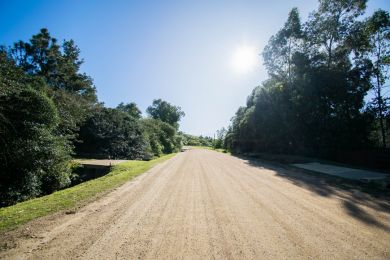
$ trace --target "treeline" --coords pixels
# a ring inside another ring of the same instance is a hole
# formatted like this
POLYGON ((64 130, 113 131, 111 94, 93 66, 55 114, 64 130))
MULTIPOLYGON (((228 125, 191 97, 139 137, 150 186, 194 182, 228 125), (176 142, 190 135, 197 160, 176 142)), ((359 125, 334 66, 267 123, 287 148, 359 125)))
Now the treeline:
POLYGON ((214 134, 214 137, 204 136, 200 135, 200 136, 191 135, 183 133, 181 133, 182 137, 182 141, 183 145, 192 146, 203 146, 212 148, 217 149, 224 149, 226 148, 225 141, 225 137, 227 132, 228 131, 224 128, 221 129, 216 131, 216 134, 214 134))
POLYGON ((212 147, 213 145, 213 138, 206 136, 201 136, 203 135, 198 136, 187 134, 182 133, 183 145, 190 146, 203 146, 212 147))
POLYGON ((338 154, 350 151, 376 149, 388 154, 390 127, 389 99, 385 91, 388 81, 388 70, 390 62, 390 47, 389 12, 380 9, 366 19, 361 19, 366 7, 366 0, 320 0, 318 9, 311 13, 307 21, 302 23, 297 9, 293 8, 289 14, 286 23, 269 41, 262 54, 269 77, 261 86, 256 87, 248 97, 246 106, 238 109, 227 132, 223 141, 225 147, 235 152, 264 152, 305 155, 327 158, 336 158, 338 154))
POLYGON ((158 99, 147 109, 149 117, 143 118, 135 103, 120 104, 115 108, 108 108, 98 101, 92 79, 84 73, 80 73, 80 67, 83 62, 79 57, 80 51, 73 40, 65 40, 61 44, 49 34, 48 29, 43 29, 27 42, 20 41, 9 47, 1 46, 0 52, 0 206, 8 205, 27 199, 46 194, 68 186, 72 180, 72 168, 71 157, 76 156, 100 158, 137 159, 148 160, 155 156, 180 150, 182 137, 178 133, 179 121, 184 115, 180 108, 158 99))

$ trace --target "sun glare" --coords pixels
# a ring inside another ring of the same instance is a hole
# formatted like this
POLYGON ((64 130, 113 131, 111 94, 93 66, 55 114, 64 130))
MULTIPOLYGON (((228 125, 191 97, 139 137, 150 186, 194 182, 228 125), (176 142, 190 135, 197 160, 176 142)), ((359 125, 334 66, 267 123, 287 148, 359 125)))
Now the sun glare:
POLYGON ((240 74, 248 73, 249 71, 253 70, 256 65, 258 61, 258 54, 255 48, 254 47, 246 46, 242 46, 238 48, 237 48, 234 53, 232 57, 232 65, 235 71, 240 74))

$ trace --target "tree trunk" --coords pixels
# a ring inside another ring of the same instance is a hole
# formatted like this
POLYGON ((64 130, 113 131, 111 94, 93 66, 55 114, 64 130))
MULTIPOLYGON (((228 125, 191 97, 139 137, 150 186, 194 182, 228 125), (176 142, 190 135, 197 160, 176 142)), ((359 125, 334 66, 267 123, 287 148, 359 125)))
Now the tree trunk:
POLYGON ((383 105, 383 99, 381 93, 382 84, 380 78, 380 70, 381 50, 381 39, 379 33, 377 35, 378 48, 377 53, 377 60, 376 64, 377 68, 376 69, 377 93, 378 104, 379 116, 382 139, 382 142, 383 148, 387 148, 386 139, 386 133, 384 124, 383 105))
POLYGON ((386 133, 384 123, 383 106, 383 102, 381 94, 381 89, 379 75, 377 75, 377 81, 378 87, 377 92, 378 104, 379 116, 382 139, 382 144, 384 149, 385 148, 387 147, 386 140, 386 133))

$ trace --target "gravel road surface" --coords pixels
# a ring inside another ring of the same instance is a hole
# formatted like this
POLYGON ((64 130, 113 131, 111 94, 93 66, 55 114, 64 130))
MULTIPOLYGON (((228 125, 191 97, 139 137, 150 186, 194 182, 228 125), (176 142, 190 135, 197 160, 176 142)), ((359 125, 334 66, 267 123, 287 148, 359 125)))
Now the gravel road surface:
POLYGON ((6 236, 14 238, 14 247, 0 253, 0 258, 9 259, 216 259, 390 259, 390 206, 388 201, 373 199, 364 193, 344 190, 329 186, 318 178, 269 165, 265 165, 209 150, 194 149, 181 153, 113 191, 102 198, 79 209, 73 214, 57 214, 34 221, 19 230, 6 236))

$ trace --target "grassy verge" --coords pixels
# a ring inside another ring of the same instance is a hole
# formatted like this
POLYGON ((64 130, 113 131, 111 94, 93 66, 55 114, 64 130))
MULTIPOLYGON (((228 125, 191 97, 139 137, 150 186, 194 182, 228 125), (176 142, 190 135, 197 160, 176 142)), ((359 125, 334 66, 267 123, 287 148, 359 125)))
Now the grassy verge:
POLYGON ((148 170, 158 163, 162 162, 174 156, 176 154, 171 154, 149 161, 131 161, 119 164, 113 167, 112 171, 108 174, 102 177, 86 182, 80 184, 70 188, 58 191, 49 195, 29 200, 4 208, 0 208, 0 231, 12 229, 31 220, 62 210, 74 208, 95 198, 100 194, 101 194, 117 187, 148 170))

